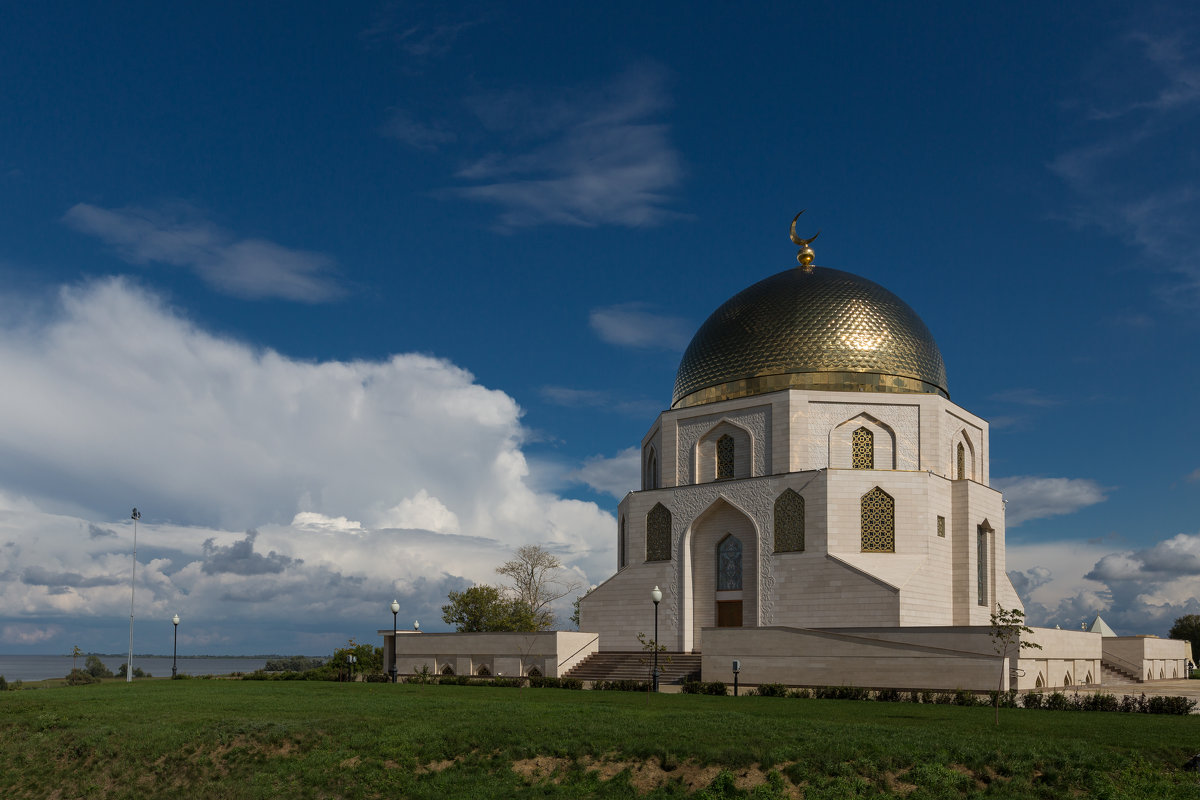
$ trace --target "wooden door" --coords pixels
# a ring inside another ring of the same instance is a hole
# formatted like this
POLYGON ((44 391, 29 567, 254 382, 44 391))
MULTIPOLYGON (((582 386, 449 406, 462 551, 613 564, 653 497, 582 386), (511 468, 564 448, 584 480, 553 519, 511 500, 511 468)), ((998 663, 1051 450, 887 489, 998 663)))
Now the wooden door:
POLYGON ((742 627, 742 600, 734 601, 717 601, 717 627, 742 627))

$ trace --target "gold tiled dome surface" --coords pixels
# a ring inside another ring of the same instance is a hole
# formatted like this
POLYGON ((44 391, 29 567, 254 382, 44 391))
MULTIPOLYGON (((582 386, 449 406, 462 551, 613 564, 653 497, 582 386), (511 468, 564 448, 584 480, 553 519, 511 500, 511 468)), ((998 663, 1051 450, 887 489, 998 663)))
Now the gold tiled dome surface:
POLYGON ((731 298, 713 313, 694 336, 683 357, 676 377, 672 407, 682 407, 789 388, 804 388, 853 391, 948 394, 944 362, 932 334, 914 311, 895 295, 870 280, 842 271, 819 267, 809 274, 795 267, 762 280, 731 298))

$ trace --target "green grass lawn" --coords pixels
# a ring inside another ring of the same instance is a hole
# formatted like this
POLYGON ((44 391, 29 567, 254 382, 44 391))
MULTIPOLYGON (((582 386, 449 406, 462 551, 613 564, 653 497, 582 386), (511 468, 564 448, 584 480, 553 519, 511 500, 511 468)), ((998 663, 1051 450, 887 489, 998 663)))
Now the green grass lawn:
POLYGON ((1200 798, 1198 776, 1180 768, 1200 747, 1200 719, 1188 717, 1002 709, 1000 728, 992 726, 992 709, 895 703, 443 686, 191 680, 124 683, 0 692, 0 797, 259 798, 385 798, 762 797, 849 798, 853 797, 1200 798))

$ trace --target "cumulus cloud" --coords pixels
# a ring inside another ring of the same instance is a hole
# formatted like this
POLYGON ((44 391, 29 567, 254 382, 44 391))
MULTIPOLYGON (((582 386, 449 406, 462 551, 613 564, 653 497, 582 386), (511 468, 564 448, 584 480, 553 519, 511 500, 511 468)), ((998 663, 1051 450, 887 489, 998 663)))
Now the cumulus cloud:
POLYGON ((453 191, 460 196, 496 205, 501 209, 498 225, 501 229, 557 224, 589 227, 608 224, 636 227, 656 225, 679 215, 669 210, 671 194, 684 173, 666 124, 654 121, 670 105, 665 71, 650 64, 632 68, 600 88, 569 87, 549 97, 522 90, 470 99, 470 105, 486 130, 505 139, 505 146, 462 165, 456 176, 473 184, 453 191))
POLYGON ((614 520, 593 503, 569 500, 533 487, 522 446, 521 410, 510 396, 477 384, 470 372, 430 356, 399 355, 380 361, 300 362, 203 331, 155 297, 117 278, 62 289, 55 305, 35 321, 0 320, 0 373, 22 375, 22 390, 0 396, 0 625, 26 624, 43 631, 65 618, 80 619, 79 645, 103 651, 119 650, 121 619, 128 620, 133 504, 144 513, 138 531, 137 618, 168 620, 176 611, 189 620, 189 635, 227 652, 261 652, 265 644, 320 653, 345 641, 348 629, 370 637, 392 596, 436 629, 447 591, 495 578, 493 569, 522 544, 545 543, 577 574, 594 584, 610 574, 614 520))
POLYGON ((1075 629, 1100 614, 1121 635, 1149 634, 1164 635, 1174 619, 1185 614, 1200 612, 1200 534, 1180 534, 1139 550, 1112 550, 1110 541, 1056 541, 1008 545, 1009 576, 1022 599, 1031 624, 1075 629))
POLYGON ((342 291, 330 276, 335 266, 333 259, 323 254, 290 248, 260 238, 240 238, 203 218, 195 209, 183 204, 157 209, 132 207, 111 210, 80 202, 64 214, 64 222, 75 230, 98 237, 115 249, 120 257, 134 264, 156 263, 191 269, 217 291, 248 299, 276 298, 309 303, 323 302, 340 296, 342 291))
POLYGON ((629 492, 638 489, 640 485, 640 450, 636 446, 623 450, 614 457, 594 456, 586 460, 583 466, 571 475, 572 479, 585 484, 598 492, 606 493, 620 500, 629 492))
POLYGON ((1003 492, 1008 504, 1006 508, 1006 524, 1010 529, 1030 520, 1070 514, 1082 508, 1104 501, 1106 489, 1090 479, 1049 478, 1030 476, 1014 476, 993 479, 992 486, 1003 492))
POLYGON ((644 303, 627 303, 593 309, 589 316, 589 323, 594 332, 605 342, 619 346, 646 349, 660 349, 680 351, 685 348, 691 336, 692 326, 684 319, 655 313, 644 303))

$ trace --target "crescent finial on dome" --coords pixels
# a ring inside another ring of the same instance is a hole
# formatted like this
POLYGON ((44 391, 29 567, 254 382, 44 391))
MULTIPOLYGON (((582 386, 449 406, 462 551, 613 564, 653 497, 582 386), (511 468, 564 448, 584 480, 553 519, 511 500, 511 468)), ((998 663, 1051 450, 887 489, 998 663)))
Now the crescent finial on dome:
POLYGON ((790 237, 792 242, 801 248, 797 255, 797 260, 805 273, 811 273, 813 269, 813 262, 815 254, 810 245, 820 234, 820 230, 813 236, 807 239, 800 238, 796 232, 796 222, 801 214, 805 213, 806 208, 796 214, 791 223, 790 230, 790 237))

